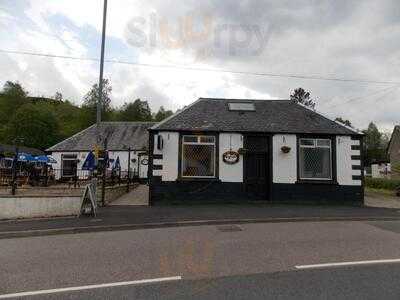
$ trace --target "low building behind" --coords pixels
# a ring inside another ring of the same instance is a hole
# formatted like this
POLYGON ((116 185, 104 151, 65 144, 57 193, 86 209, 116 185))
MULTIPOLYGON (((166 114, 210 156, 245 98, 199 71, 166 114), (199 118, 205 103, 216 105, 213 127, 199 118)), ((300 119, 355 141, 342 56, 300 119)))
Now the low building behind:
POLYGON ((396 125, 393 130, 387 151, 391 167, 391 171, 392 177, 400 177, 400 126, 396 125))
MULTIPOLYGON (((121 172, 126 174, 128 170, 128 165, 130 165, 131 174, 136 174, 141 178, 147 178, 148 152, 148 128, 154 125, 154 122, 102 122, 99 129, 99 133, 102 138, 102 143, 101 148, 103 148, 105 139, 107 140, 107 149, 111 166, 119 161, 121 172), (130 164, 127 158, 130 157, 130 164)), ((79 173, 89 152, 94 150, 97 139, 97 132, 96 123, 86 129, 63 141, 51 147, 47 150, 57 162, 53 167, 55 171, 56 179, 67 179, 75 175, 75 171, 78 170, 78 176, 86 176, 85 170, 79 173)))

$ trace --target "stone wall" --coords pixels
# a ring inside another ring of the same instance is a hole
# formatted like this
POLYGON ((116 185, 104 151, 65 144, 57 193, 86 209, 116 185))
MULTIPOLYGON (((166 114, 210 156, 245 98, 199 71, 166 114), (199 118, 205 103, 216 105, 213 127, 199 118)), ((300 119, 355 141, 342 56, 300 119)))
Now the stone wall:
POLYGON ((79 215, 81 203, 81 196, 60 196, 42 197, 9 196, 0 198, 0 220, 7 219, 29 218, 50 217, 79 215))
MULTIPOLYGON (((123 195, 127 193, 127 186, 125 185, 118 185, 114 186, 106 187, 105 198, 105 203, 108 204, 116 200, 123 195)), ((97 193, 97 199, 98 203, 101 203, 101 188, 100 188, 97 193)), ((133 185, 133 183, 130 188, 130 190, 133 190, 137 185, 138 184, 133 185)))

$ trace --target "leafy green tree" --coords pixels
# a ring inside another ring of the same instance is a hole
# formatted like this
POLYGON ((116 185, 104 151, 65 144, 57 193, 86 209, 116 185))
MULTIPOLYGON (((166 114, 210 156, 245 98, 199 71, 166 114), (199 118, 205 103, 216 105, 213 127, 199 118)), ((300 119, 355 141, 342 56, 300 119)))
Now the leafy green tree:
POLYGON ((334 120, 341 123, 346 126, 351 127, 353 127, 351 122, 349 120, 345 119, 347 120, 342 119, 344 118, 338 117, 334 120))
POLYGON ((364 149, 365 153, 365 164, 369 166, 372 162, 379 160, 386 160, 387 158, 385 143, 382 134, 377 127, 372 121, 366 130, 362 130, 365 135, 364 149))
POLYGON ((163 106, 161 106, 158 111, 153 117, 154 121, 159 122, 173 115, 173 112, 170 110, 168 110, 166 111, 163 106))
POLYGON ((129 103, 125 103, 121 109, 119 116, 120 121, 150 121, 152 120, 152 116, 151 111, 149 105, 147 101, 143 101, 139 99, 137 99, 133 102, 129 103))
POLYGON ((45 149, 54 144, 57 140, 57 121, 52 111, 45 107, 39 107, 36 105, 28 103, 18 108, 7 127, 6 134, 8 143, 14 143, 15 139, 22 140, 23 145, 41 149, 45 149))
POLYGON ((25 98, 28 96, 28 92, 22 87, 20 83, 16 82, 8 81, 4 84, 2 93, 3 95, 15 98, 25 98))
MULTIPOLYGON (((84 101, 82 106, 83 110, 81 115, 83 119, 84 124, 90 125, 96 122, 96 118, 97 104, 99 100, 99 94, 100 96, 99 88, 99 84, 94 84, 91 89, 84 97, 84 101)), ((109 119, 109 113, 111 110, 111 98, 112 87, 110 81, 107 79, 103 79, 102 98, 101 112, 102 114, 102 121, 105 121, 109 119)))
POLYGON ((58 123, 58 133, 57 135, 61 141, 62 140, 71 136, 87 127, 85 122, 82 122, 81 118, 82 114, 81 113, 82 109, 77 106, 66 100, 51 106, 51 110, 53 111, 58 123))
POLYGON ((315 109, 316 104, 314 100, 310 97, 310 92, 306 92, 303 88, 298 88, 293 91, 294 92, 290 95, 290 99, 296 103, 298 103, 308 107, 312 109, 315 109))
POLYGON ((7 81, 4 85, 2 92, 0 94, 0 126, 7 124, 13 115, 16 110, 23 104, 27 103, 27 98, 28 92, 24 90, 20 84, 16 82, 7 81))

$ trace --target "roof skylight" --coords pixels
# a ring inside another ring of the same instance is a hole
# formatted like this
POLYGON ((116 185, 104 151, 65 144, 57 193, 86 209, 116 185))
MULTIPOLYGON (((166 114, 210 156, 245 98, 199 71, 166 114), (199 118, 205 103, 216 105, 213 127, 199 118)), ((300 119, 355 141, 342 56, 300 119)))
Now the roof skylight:
POLYGON ((229 110, 232 111, 255 111, 255 108, 254 103, 248 102, 230 102, 232 103, 228 103, 229 110))

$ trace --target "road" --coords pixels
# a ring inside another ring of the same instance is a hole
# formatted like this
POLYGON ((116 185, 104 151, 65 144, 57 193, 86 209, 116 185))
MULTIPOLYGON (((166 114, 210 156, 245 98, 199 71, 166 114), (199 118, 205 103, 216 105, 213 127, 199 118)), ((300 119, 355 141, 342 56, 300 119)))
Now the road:
POLYGON ((361 299, 400 299, 400 221, 395 221, 381 222, 328 222, 257 224, 188 227, 92 233, 0 240, 0 299, 14 299, 21 295, 23 299, 224 299, 338 299, 342 298, 361 299), (348 265, 336 266, 329 263, 352 262, 348 265), (9 295, 24 292, 28 294, 9 295), (316 264, 329 264, 321 267, 316 264))

